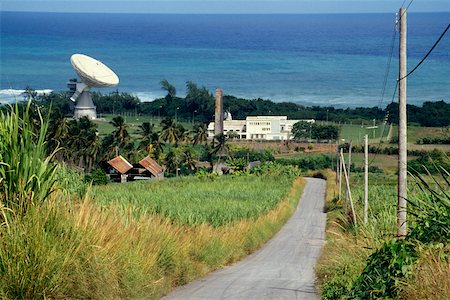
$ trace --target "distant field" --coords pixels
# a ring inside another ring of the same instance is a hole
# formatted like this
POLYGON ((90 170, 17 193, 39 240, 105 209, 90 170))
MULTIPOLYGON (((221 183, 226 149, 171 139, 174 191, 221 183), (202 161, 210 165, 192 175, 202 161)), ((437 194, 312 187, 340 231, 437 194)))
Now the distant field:
MULTIPOLYGON (((145 122, 148 122, 155 125, 156 132, 161 130, 160 124, 163 118, 152 116, 123 116, 128 127, 127 129, 129 133, 133 136, 137 135, 139 131, 139 125, 145 122)), ((110 114, 101 114, 98 119, 93 121, 98 125, 99 132, 101 136, 108 135, 114 131, 114 127, 109 123, 115 116, 110 114)), ((192 129, 192 124, 185 122, 179 122, 188 130, 192 129)))
POLYGON ((351 125, 347 124, 340 126, 340 139, 344 139, 347 142, 351 140, 356 144, 363 143, 364 139, 364 135, 368 134, 369 142, 378 142, 381 137, 386 138, 388 134, 389 130, 389 125, 384 126, 379 124, 378 127, 374 129, 370 129, 366 128, 371 125, 365 125, 361 126, 360 124, 356 125, 351 125))
MULTIPOLYGON (((444 128, 440 127, 428 127, 412 126, 408 126, 408 133, 407 131, 408 137, 408 143, 415 143, 418 139, 426 137, 446 137, 450 136, 450 129, 445 127, 444 128)), ((398 127, 394 125, 393 136, 393 137, 397 138, 398 136, 398 127)))

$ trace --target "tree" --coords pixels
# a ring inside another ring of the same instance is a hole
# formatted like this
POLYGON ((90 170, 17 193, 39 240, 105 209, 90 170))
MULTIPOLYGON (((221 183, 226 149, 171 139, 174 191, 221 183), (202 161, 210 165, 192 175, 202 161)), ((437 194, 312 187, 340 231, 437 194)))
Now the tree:
POLYGON ((319 125, 315 123, 310 123, 301 121, 294 124, 292 130, 295 139, 304 139, 308 138, 320 140, 334 140, 338 138, 339 134, 339 127, 332 125, 319 125))
POLYGON ((168 173, 175 174, 178 167, 178 163, 177 161, 175 151, 174 153, 173 149, 169 149, 169 150, 164 159, 164 163, 166 168, 166 170, 168 173))
POLYGON ((155 140, 158 140, 158 134, 154 132, 153 133, 154 125, 149 123, 150 122, 143 122, 139 127, 139 132, 141 136, 141 140, 139 145, 139 149, 145 149, 148 153, 150 149, 149 148, 155 140))
POLYGON ((168 143, 177 145, 180 142, 184 141, 186 137, 186 130, 181 124, 177 123, 175 123, 172 118, 167 118, 163 120, 162 119, 161 124, 162 130, 159 138, 163 141, 168 142, 168 143))
MULTIPOLYGON (((49 125, 47 133, 47 137, 49 148, 50 153, 59 147, 63 147, 65 143, 68 139, 69 123, 67 119, 60 110, 52 110, 52 114, 49 121, 49 125)), ((58 160, 62 160, 66 157, 65 153, 65 149, 61 149, 55 156, 58 160)))
POLYGON ((202 123, 199 123, 195 125, 192 131, 193 135, 192 141, 194 145, 199 144, 203 144, 207 142, 208 134, 207 128, 206 124, 202 123))
POLYGON ((161 87, 161 88, 167 92, 166 99, 169 102, 174 98, 176 97, 176 88, 165 79, 164 79, 160 81, 161 87))
POLYGON ((168 143, 173 144, 177 143, 178 141, 177 127, 175 122, 171 118, 167 118, 163 120, 162 119, 161 124, 162 130, 159 138, 163 141, 168 143))
POLYGON ((214 112, 214 98, 212 94, 204 87, 199 88, 194 82, 188 81, 186 84, 187 91, 185 99, 186 106, 186 110, 191 113, 194 111, 197 111, 196 118, 202 122, 206 122, 210 120, 214 112))
POLYGON ((118 146, 123 147, 128 143, 129 136, 128 132, 126 128, 128 127, 124 120, 122 116, 116 116, 118 117, 114 117, 110 123, 111 124, 116 128, 112 133, 116 142, 115 144, 118 146))
POLYGON ((182 159, 182 164, 184 169, 188 171, 188 173, 193 173, 195 172, 197 168, 196 164, 196 160, 190 146, 185 146, 181 149, 182 151, 183 156, 182 159))
POLYGON ((292 130, 292 134, 293 134, 295 139, 304 139, 309 137, 309 131, 311 127, 311 124, 307 122, 301 121, 294 124, 292 130))
POLYGON ((76 163, 80 168, 86 168, 90 171, 95 161, 100 148, 100 144, 97 129, 97 125, 91 121, 88 117, 83 117, 77 120, 73 120, 69 122, 67 137, 68 137, 65 147, 66 154, 70 161, 74 164, 76 163))
POLYGON ((214 145, 212 151, 212 153, 218 156, 219 157, 218 162, 219 164, 220 162, 220 160, 224 155, 229 153, 229 146, 227 143, 227 136, 222 133, 218 133, 220 134, 215 135, 214 140, 213 139, 214 145))

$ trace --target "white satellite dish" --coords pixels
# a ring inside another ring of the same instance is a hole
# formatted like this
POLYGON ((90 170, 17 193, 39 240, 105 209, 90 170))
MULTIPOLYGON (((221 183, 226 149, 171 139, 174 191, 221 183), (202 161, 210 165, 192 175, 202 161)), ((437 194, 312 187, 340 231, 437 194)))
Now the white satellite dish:
POLYGON ((71 57, 71 63, 74 69, 82 81, 83 82, 69 82, 68 85, 70 89, 75 92, 70 99, 76 103, 74 118, 80 118, 84 116, 87 116, 92 119, 96 119, 97 115, 96 112, 96 108, 93 103, 91 95, 89 91, 91 87, 109 87, 116 86, 119 82, 118 76, 109 68, 101 62, 91 57, 81 54, 73 54, 71 57))

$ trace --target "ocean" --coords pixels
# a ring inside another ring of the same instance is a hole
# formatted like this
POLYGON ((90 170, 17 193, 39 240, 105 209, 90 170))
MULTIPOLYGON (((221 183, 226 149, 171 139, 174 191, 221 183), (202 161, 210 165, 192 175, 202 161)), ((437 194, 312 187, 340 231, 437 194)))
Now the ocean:
MULTIPOLYGON (((260 98, 278 101, 293 101, 309 105, 358 106, 385 106, 391 102, 397 76, 398 60, 398 34, 395 40, 392 59, 383 102, 381 96, 395 25, 395 14, 227 15, 50 13, 0 12, 0 102, 10 101, 26 87, 48 92, 67 90, 66 81, 77 76, 70 65, 70 56, 74 53, 82 53, 101 60, 117 73, 120 79, 117 90, 132 93, 146 102, 165 95, 158 82, 165 78, 176 87, 178 95, 184 96, 186 81, 192 81, 213 91, 220 86, 226 94, 247 98, 260 98)), ((450 100, 450 33, 448 33, 421 67, 408 78, 408 103, 419 104, 425 101, 450 100)), ((413 68, 427 52, 448 24, 450 13, 409 13, 408 18, 408 69, 413 68)))

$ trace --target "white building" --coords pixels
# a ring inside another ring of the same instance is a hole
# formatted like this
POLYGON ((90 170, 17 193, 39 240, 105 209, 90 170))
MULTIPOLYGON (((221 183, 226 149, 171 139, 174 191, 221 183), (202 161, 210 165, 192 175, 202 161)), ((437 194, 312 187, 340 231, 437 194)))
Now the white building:
MULTIPOLYGON (((233 132, 238 139, 257 140, 285 140, 292 139, 293 135, 291 133, 293 125, 299 121, 303 121, 311 123, 315 123, 315 119, 305 120, 288 120, 286 116, 249 116, 244 120, 232 120, 230 115, 224 121, 224 134, 229 135, 233 132)), ((208 138, 214 138, 214 121, 208 124, 208 138)))

